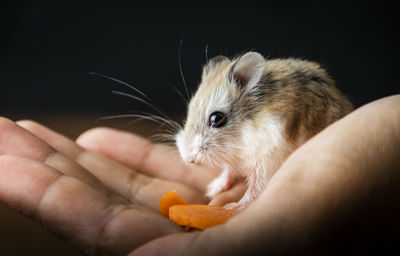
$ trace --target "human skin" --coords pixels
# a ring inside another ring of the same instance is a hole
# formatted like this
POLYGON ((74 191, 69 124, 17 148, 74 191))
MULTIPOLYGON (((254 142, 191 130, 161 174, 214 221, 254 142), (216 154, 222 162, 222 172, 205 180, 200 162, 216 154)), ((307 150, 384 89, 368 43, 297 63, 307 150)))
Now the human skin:
MULTIPOLYGON (((204 182, 211 180, 213 176, 207 174, 208 170, 197 168, 188 170, 171 156, 175 155, 162 145, 154 145, 138 136, 106 129, 99 129, 90 133, 101 135, 107 133, 117 133, 125 139, 127 135, 130 143, 135 146, 128 153, 134 157, 129 168, 99 154, 87 151, 72 141, 32 121, 22 121, 17 124, 3 118, 0 122, 0 201, 19 211, 23 214, 34 219, 50 231, 84 252, 90 254, 124 255, 144 243, 160 236, 183 231, 158 212, 158 199, 167 192, 173 189, 192 202, 205 203, 203 192, 196 189, 205 186, 204 182), (166 161, 170 161, 169 168, 173 168, 182 181, 188 182, 191 186, 147 176, 132 169, 137 168, 148 173, 160 171, 160 165, 166 161), (192 173, 194 174, 183 176, 181 172, 192 173), (199 172, 203 174, 201 179, 197 178, 199 172)), ((117 143, 114 148, 124 150, 125 145, 117 143)))
MULTIPOLYGON (((37 220, 52 232, 67 240, 84 252, 120 255, 200 255, 285 254, 335 254, 345 249, 349 252, 359 252, 391 247, 399 244, 400 222, 398 218, 400 211, 398 204, 400 197, 400 96, 396 95, 379 100, 361 107, 315 136, 292 154, 273 177, 260 197, 246 210, 222 225, 199 232, 186 233, 157 212, 158 199, 169 190, 174 189, 191 203, 206 203, 203 194, 208 183, 216 175, 211 171, 200 167, 183 165, 176 151, 148 141, 135 135, 106 128, 96 128, 81 135, 76 143, 32 121, 22 121, 16 124, 6 119, 0 119, 0 201, 37 220)), ((212 203, 221 204, 236 200, 244 190, 242 183, 218 196, 212 203)))

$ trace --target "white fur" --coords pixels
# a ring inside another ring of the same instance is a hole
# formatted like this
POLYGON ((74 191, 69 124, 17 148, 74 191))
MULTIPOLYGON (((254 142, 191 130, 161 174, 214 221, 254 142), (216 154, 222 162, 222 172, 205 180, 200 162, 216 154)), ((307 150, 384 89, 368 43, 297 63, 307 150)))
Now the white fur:
MULTIPOLYGON (((246 178, 248 182, 248 188, 241 200, 236 203, 228 204, 225 208, 243 210, 262 193, 272 175, 278 170, 283 161, 291 151, 289 144, 284 140, 283 133, 285 123, 283 119, 277 116, 267 115, 262 118, 257 127, 252 123, 244 123, 241 133, 241 143, 240 148, 242 149, 240 153, 242 161, 239 166, 225 167, 222 173, 208 185, 206 196, 210 198, 223 191, 229 188, 232 180, 232 175, 230 170, 236 170, 235 174, 246 178)), ((183 160, 188 163, 200 163, 203 157, 202 150, 207 150, 204 146, 204 141, 201 135, 196 135, 192 138, 184 138, 184 132, 182 131, 177 134, 176 138, 177 146, 183 160)))
POLYGON ((243 156, 244 164, 243 168, 248 170, 251 169, 260 169, 256 167, 258 167, 261 163, 273 161, 269 158, 272 153, 282 146, 284 144, 283 131, 285 123, 283 119, 277 116, 268 115, 262 118, 259 127, 255 127, 251 124, 244 124, 241 134, 242 141, 244 150, 242 151, 243 156))
POLYGON ((177 134, 176 139, 177 147, 182 159, 186 162, 189 163, 196 163, 196 164, 200 162, 202 157, 202 151, 205 150, 204 146, 204 142, 202 136, 198 134, 199 135, 195 135, 192 139, 188 141, 188 140, 184 138, 184 133, 185 132, 181 131, 177 134))
POLYGON ((212 98, 210 101, 211 104, 208 105, 205 114, 206 112, 208 116, 209 115, 216 110, 224 112, 228 112, 231 104, 231 101, 227 92, 227 90, 223 90, 218 88, 215 93, 211 96, 212 98))
POLYGON ((231 184, 231 175, 229 169, 230 168, 226 166, 221 174, 210 183, 209 184, 207 188, 206 197, 211 198, 212 198, 219 193, 227 189, 228 189, 231 184))
POLYGON ((186 162, 187 156, 187 151, 183 148, 185 148, 184 136, 184 132, 185 131, 181 130, 176 134, 176 145, 182 159, 183 160, 186 162))
POLYGON ((265 188, 270 178, 278 169, 291 150, 289 144, 285 140, 283 136, 283 131, 285 123, 284 120, 276 116, 264 116, 261 121, 259 127, 255 127, 250 124, 245 124, 242 133, 242 140, 244 149, 242 153, 243 157, 243 161, 240 175, 245 176, 248 182, 248 188, 241 200, 237 203, 228 204, 225 208, 232 209, 236 209, 240 210, 244 209, 260 195, 265 188))

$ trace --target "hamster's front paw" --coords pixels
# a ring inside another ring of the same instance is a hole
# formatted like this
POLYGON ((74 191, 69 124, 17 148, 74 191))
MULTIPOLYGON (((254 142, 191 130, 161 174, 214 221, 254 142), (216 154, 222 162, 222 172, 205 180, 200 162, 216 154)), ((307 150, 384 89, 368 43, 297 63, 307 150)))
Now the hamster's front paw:
POLYGON ((208 185, 207 190, 205 196, 211 199, 212 198, 219 193, 226 190, 230 187, 232 182, 231 179, 230 174, 228 170, 224 170, 221 174, 221 175, 216 178, 208 185))
POLYGON ((211 199, 212 198, 219 193, 227 189, 227 187, 224 181, 219 177, 215 179, 208 185, 206 193, 205 196, 211 199))

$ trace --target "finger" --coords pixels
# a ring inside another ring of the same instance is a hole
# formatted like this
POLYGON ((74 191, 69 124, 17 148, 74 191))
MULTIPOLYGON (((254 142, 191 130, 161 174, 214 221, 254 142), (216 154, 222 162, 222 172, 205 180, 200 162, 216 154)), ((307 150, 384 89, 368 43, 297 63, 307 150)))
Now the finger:
POLYGON ((97 189, 109 195, 110 191, 93 175, 84 168, 68 157, 56 151, 40 139, 10 120, 0 117, 0 155, 15 155, 36 160, 41 162, 58 170, 64 174, 73 177, 75 177, 83 181, 97 189))
POLYGON ((174 190, 181 195, 188 201, 194 203, 204 203, 206 200, 202 194, 191 188, 182 184, 149 177, 136 172, 120 164, 97 153, 87 151, 82 148, 71 140, 33 121, 19 121, 18 124, 31 132, 59 151, 69 156, 82 166, 88 170, 101 181, 104 185, 130 201, 135 202, 156 210, 158 209, 158 202, 161 197, 170 190, 174 190))
POLYGON ((161 179, 149 177, 128 168, 115 161, 97 153, 88 151, 83 151, 76 160, 81 164, 94 172, 96 176, 108 186, 112 188, 130 201, 139 203, 155 210, 159 210, 159 199, 169 191, 174 190, 183 197, 190 203, 205 203, 206 199, 203 194, 192 188, 184 184, 183 184, 161 179))
POLYGON ((42 163, 34 160, 15 156, 1 155, 0 160, 0 201, 20 211, 29 217, 33 218, 45 227, 90 255, 105 252, 115 255, 125 254, 138 246, 163 235, 180 232, 180 228, 158 213, 138 207, 114 204, 108 197, 76 179, 65 175, 42 163))
POLYGON ((218 194, 211 200, 209 204, 211 205, 215 205, 222 206, 229 203, 239 201, 243 195, 247 187, 246 183, 244 182, 240 182, 236 184, 233 187, 226 191, 222 192, 218 194))
POLYGON ((83 133, 77 140, 78 144, 87 149, 98 152, 107 156, 130 167, 152 176, 155 177, 181 182, 193 187, 204 193, 208 184, 216 175, 213 171, 197 166, 189 166, 184 164, 181 160, 176 150, 161 144, 154 144, 145 139, 133 134, 108 128, 96 128, 83 133))
POLYGON ((70 139, 66 137, 61 134, 57 133, 34 121, 28 120, 21 120, 16 122, 16 124, 22 127, 30 132, 45 142, 57 151, 73 159, 80 153, 84 150, 80 147, 70 139))

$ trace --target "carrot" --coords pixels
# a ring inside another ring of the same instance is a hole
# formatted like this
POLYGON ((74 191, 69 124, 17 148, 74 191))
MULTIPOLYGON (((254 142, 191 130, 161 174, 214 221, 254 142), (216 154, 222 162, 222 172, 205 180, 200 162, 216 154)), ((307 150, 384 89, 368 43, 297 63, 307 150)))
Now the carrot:
POLYGON ((223 207, 198 204, 189 204, 174 191, 170 191, 162 197, 159 202, 160 212, 164 215, 168 217, 172 221, 179 225, 202 230, 213 226, 221 224, 237 214, 236 211, 224 209, 223 207))
POLYGON ((159 202, 160 213, 167 217, 169 216, 169 208, 174 205, 185 204, 187 204, 187 202, 182 198, 174 191, 170 191, 162 197, 159 202))
POLYGON ((175 205, 170 207, 169 212, 169 218, 174 222, 180 225, 199 229, 203 230, 204 229, 224 223, 229 219, 237 214, 236 211, 224 209, 223 207, 217 206, 204 205, 196 204, 188 204, 186 205, 175 205))

